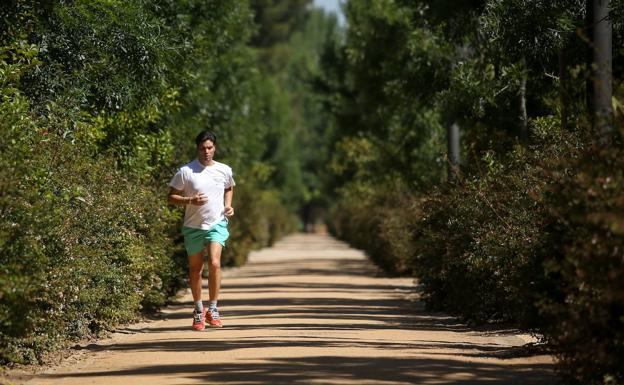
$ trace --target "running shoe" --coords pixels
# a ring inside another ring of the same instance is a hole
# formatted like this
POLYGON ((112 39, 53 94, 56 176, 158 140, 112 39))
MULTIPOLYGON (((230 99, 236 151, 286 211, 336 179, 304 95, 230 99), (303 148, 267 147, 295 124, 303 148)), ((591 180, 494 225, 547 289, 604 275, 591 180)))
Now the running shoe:
POLYGON ((223 326, 221 322, 219 313, 217 309, 216 308, 212 308, 206 313, 208 320, 208 325, 211 327, 219 328, 223 326))
POLYGON ((199 312, 195 309, 193 312, 193 319, 192 328, 195 330, 200 331, 205 329, 206 311, 205 307, 201 312, 199 312))

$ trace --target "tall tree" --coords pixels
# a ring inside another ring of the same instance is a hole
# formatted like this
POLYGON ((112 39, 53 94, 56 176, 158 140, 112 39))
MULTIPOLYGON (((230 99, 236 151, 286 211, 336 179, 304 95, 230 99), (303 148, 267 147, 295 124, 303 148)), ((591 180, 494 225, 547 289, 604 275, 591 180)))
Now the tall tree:
POLYGON ((252 0, 251 5, 254 15, 254 21, 257 27, 256 33, 252 36, 251 45, 257 48, 260 54, 260 66, 274 73, 283 70, 287 64, 289 59, 289 52, 287 44, 295 30, 301 27, 304 23, 311 0, 252 0))
POLYGON ((459 175, 460 167, 460 132, 458 123, 455 120, 448 125, 447 132, 448 154, 448 177, 450 181, 456 181, 459 175))
POLYGON ((613 92, 612 79, 612 25, 609 15, 609 0, 587 0, 591 3, 592 11, 592 25, 593 29, 592 38, 592 44, 593 58, 592 62, 593 74, 593 112, 592 110, 594 126, 599 136, 600 142, 604 145, 608 144, 613 131, 612 124, 612 108, 611 101, 613 92))

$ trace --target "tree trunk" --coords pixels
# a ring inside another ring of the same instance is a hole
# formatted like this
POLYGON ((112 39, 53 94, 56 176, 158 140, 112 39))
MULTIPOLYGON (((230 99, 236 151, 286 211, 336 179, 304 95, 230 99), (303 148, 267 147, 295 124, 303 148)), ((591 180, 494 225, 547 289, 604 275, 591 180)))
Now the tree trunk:
POLYGON ((528 143, 528 118, 526 104, 526 90, 527 76, 525 72, 522 77, 518 94, 519 119, 520 131, 520 137, 523 143, 528 143))
POLYGON ((585 91, 586 91, 585 96, 586 106, 590 116, 593 126, 593 83, 592 79, 593 75, 592 65, 593 61, 593 32, 594 30, 593 25, 594 21, 593 14, 593 0, 586 0, 586 17, 585 22, 586 26, 584 39, 588 42, 589 46, 586 52, 586 61, 589 67, 589 74, 586 78, 585 91))
POLYGON ((592 65, 593 71, 593 119, 595 131, 598 135, 600 144, 607 146, 611 140, 613 130, 612 125, 612 52, 612 24, 608 16, 609 6, 609 0, 593 0, 593 61, 592 65))
POLYGON ((448 177, 449 181, 453 182, 457 180, 459 175, 460 155, 460 149, 459 126, 456 121, 451 121, 447 128, 448 159, 448 177))
POLYGON ((560 116, 561 122, 561 130, 567 130, 568 126, 569 104, 567 86, 568 88, 568 77, 565 47, 563 47, 559 52, 559 92, 561 108, 560 116))

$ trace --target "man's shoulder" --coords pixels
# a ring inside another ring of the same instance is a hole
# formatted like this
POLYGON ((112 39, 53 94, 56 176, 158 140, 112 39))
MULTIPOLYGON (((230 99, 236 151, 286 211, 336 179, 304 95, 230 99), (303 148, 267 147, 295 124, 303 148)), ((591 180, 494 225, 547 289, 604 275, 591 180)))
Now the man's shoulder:
POLYGON ((220 169, 227 170, 225 171, 231 172, 232 170, 232 168, 226 164, 221 162, 215 161, 215 166, 220 169))
POLYGON ((191 172, 196 171, 199 167, 199 162, 196 160, 194 160, 184 165, 179 168, 179 172, 191 172))

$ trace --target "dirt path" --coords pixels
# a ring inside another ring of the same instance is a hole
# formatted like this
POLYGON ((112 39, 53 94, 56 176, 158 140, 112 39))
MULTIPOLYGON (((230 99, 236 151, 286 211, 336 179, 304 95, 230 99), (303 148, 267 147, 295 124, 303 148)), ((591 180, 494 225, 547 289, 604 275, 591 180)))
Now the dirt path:
POLYGON ((122 329, 110 338, 84 347, 62 365, 30 379, 27 384, 81 385, 90 384, 245 384, 524 384, 554 384, 552 359, 547 356, 506 359, 499 358, 527 341, 529 337, 502 331, 473 331, 449 317, 425 312, 422 303, 413 298, 411 280, 379 277, 376 270, 361 253, 327 236, 315 235, 295 235, 287 238, 272 248, 253 253, 247 265, 239 269, 228 270, 224 276, 220 307, 225 328, 196 332, 190 330, 191 297, 188 293, 162 312, 161 319, 122 329))

